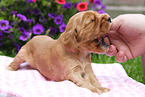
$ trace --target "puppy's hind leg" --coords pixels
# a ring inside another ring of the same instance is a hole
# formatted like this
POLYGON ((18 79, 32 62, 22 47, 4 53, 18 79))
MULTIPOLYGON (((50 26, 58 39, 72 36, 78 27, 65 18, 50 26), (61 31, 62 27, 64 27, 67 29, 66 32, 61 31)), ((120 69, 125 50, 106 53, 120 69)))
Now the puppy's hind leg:
POLYGON ((23 48, 21 48, 17 55, 15 57, 13 61, 14 62, 9 63, 11 64, 5 69, 9 70, 14 71, 18 69, 19 69, 21 63, 25 62, 25 55, 27 54, 25 49, 23 48))

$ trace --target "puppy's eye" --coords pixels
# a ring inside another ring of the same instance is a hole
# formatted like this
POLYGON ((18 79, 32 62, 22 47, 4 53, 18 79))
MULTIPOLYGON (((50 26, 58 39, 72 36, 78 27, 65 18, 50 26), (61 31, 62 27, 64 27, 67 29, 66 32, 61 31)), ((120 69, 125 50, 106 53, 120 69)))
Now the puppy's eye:
POLYGON ((91 20, 93 22, 96 20, 91 20))
POLYGON ((88 24, 95 21, 96 20, 90 20, 92 19, 88 20, 87 19, 86 24, 88 24))

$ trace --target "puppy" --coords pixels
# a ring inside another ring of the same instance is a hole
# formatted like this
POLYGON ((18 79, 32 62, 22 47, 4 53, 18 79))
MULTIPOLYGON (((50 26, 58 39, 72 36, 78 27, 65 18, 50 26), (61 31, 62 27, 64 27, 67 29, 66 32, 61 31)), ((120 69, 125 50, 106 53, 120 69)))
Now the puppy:
POLYGON ((77 85, 88 89, 99 94, 109 91, 110 89, 102 87, 101 86, 95 76, 92 69, 91 64, 91 58, 90 53, 97 53, 101 54, 106 53, 109 48, 103 41, 103 37, 109 30, 111 25, 111 21, 110 17, 106 14, 100 14, 94 11, 83 11, 85 12, 80 12, 71 17, 67 25, 66 29, 57 40, 54 40, 48 36, 36 36, 28 42, 23 46, 15 57, 13 61, 7 68, 9 70, 17 70, 20 66, 20 64, 24 62, 28 62, 31 66, 40 71, 41 74, 48 78, 56 81, 69 80, 73 82, 77 85))

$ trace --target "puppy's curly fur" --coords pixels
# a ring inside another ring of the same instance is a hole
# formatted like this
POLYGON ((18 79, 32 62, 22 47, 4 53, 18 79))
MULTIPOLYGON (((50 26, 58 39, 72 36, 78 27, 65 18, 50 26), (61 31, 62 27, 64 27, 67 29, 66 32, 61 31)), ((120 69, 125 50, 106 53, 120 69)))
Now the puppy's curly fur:
POLYGON ((93 72, 91 65, 91 57, 89 53, 91 52, 96 53, 104 53, 108 50, 108 46, 104 46, 104 44, 98 38, 103 37, 110 28, 110 24, 107 20, 109 16, 106 14, 100 14, 94 11, 83 11, 85 12, 80 12, 73 16, 72 16, 67 25, 66 29, 57 40, 54 40, 48 36, 36 36, 24 45, 20 50, 16 56, 14 60, 7 68, 9 70, 17 70, 20 66, 20 64, 24 62, 28 62, 29 64, 35 68, 40 71, 41 74, 48 78, 56 81, 69 80, 73 82, 77 85, 82 87, 87 88, 94 92, 101 94, 101 93, 109 91, 109 89, 107 88, 101 87, 93 72))

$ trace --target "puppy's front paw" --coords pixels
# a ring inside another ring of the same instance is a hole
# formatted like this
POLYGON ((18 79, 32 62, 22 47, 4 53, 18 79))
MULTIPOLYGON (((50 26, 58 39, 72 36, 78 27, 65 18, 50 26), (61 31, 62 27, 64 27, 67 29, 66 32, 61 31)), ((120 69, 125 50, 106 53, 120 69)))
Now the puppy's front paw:
POLYGON ((111 90, 109 88, 99 87, 98 89, 103 93, 108 92, 111 90))
POLYGON ((94 88, 96 89, 91 90, 92 92, 97 93, 100 95, 102 93, 101 90, 97 89, 99 88, 94 88))
POLYGON ((99 94, 99 95, 106 92, 110 91, 110 89, 109 88, 99 87, 94 89, 93 88, 92 92, 95 92, 99 94))
POLYGON ((10 66, 6 67, 6 70, 13 71, 17 71, 14 69, 9 65, 10 66))

